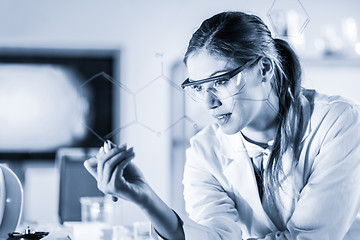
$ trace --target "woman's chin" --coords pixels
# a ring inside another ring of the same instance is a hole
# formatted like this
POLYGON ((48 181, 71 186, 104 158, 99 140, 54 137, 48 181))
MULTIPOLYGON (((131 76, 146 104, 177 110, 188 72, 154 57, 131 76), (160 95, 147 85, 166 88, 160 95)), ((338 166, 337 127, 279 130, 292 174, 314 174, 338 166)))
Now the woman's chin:
POLYGON ((232 135, 238 133, 241 129, 241 128, 237 126, 236 127, 234 126, 229 125, 231 124, 227 124, 223 125, 219 125, 220 128, 222 132, 228 135, 232 135))

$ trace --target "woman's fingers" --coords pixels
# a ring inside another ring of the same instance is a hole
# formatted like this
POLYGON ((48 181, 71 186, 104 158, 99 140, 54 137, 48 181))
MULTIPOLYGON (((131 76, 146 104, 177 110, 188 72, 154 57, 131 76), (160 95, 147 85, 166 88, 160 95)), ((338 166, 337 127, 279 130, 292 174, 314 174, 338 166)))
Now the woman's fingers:
MULTIPOLYGON (((88 172, 97 180, 98 184, 98 188, 105 193, 116 194, 116 185, 124 187, 126 180, 123 176, 124 170, 129 163, 134 157, 134 153, 132 148, 127 149, 126 144, 119 147, 109 141, 105 141, 104 145, 101 147, 95 157, 89 159, 84 162, 84 165, 88 172)), ((117 201, 117 197, 113 196, 113 201, 117 201)))
POLYGON ((104 154, 104 147, 101 147, 95 157, 93 157, 84 161, 84 165, 87 170, 96 178, 97 178, 96 169, 97 169, 98 159, 99 158, 104 154))
POLYGON ((102 179, 103 177, 102 178, 104 164, 109 160, 115 155, 126 150, 126 145, 124 145, 118 148, 109 149, 107 144, 105 142, 103 148, 104 154, 98 157, 97 172, 98 179, 102 179))
POLYGON ((118 168, 123 169, 125 164, 125 167, 127 163, 126 162, 130 161, 134 156, 133 148, 130 148, 115 155, 107 161, 104 163, 103 170, 102 169, 103 173, 102 179, 104 182, 105 183, 109 182, 114 172, 115 168, 120 167, 118 168))
POLYGON ((104 147, 105 153, 110 152, 108 151, 114 148, 124 148, 124 146, 126 150, 126 144, 122 144, 124 145, 118 147, 117 145, 113 143, 109 140, 106 140, 104 143, 104 147))
POLYGON ((85 167, 91 175, 97 179, 97 171, 98 159, 99 159, 105 154, 104 147, 103 145, 99 150, 95 157, 88 159, 85 162, 84 160, 84 165, 85 167))
MULTIPOLYGON (((105 184, 111 184, 115 191, 115 189, 116 181, 121 182, 120 178, 126 181, 126 180, 123 175, 124 171, 124 170, 129 164, 134 157, 135 155, 133 151, 131 154, 127 156, 124 160, 114 167, 113 174, 111 174, 108 182, 105 182, 105 184)), ((119 184, 118 187, 122 187, 119 184)), ((123 188, 125 186, 123 185, 122 185, 123 188)), ((124 181, 123 183, 125 183, 124 181)), ((126 187, 126 184, 125 185, 126 187)))
POLYGON ((104 144, 103 149, 104 147, 104 152, 107 153, 109 152, 111 148, 108 143, 108 141, 105 141, 104 144))
POLYGON ((106 162, 107 158, 105 158, 105 156, 110 150, 106 141, 105 141, 102 148, 103 148, 104 155, 101 156, 100 155, 98 164, 97 169, 98 179, 102 180, 100 179, 104 178, 102 176, 103 173, 102 168, 102 166, 103 168, 102 163, 106 162), (105 161, 100 161, 103 160, 105 161))
POLYGON ((105 152, 104 151, 104 147, 102 146, 99 150, 96 156, 96 158, 98 158, 102 156, 105 152))
MULTIPOLYGON (((109 140, 108 140, 103 144, 107 144, 107 153, 108 151, 109 150, 113 148, 118 146, 117 145, 113 143, 109 140)), ((117 202, 118 198, 114 196, 112 196, 112 200, 113 202, 117 202)), ((123 145, 119 147, 122 149, 126 149, 126 144, 123 145)))
POLYGON ((134 155, 132 149, 129 149, 126 153, 122 153, 121 156, 117 155, 116 157, 112 158, 111 163, 109 160, 109 162, 104 169, 103 174, 103 178, 98 180, 98 185, 99 189, 105 193, 115 195, 121 194, 122 189, 127 189, 127 183, 125 179, 122 175, 124 171, 124 169, 131 160, 133 159, 134 155))
POLYGON ((134 158, 135 154, 133 151, 133 148, 130 148, 129 151, 128 155, 127 155, 126 159, 125 159, 119 163, 119 165, 117 166, 121 172, 121 175, 123 171, 132 159, 134 158))

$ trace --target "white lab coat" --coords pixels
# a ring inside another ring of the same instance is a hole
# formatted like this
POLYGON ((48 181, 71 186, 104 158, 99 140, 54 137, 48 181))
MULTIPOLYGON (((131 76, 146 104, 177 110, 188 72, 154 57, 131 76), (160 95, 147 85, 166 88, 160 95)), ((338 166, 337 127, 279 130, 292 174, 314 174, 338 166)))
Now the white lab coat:
MULTIPOLYGON (((304 90, 302 97, 306 131, 302 140, 302 148, 298 165, 293 172, 290 171, 291 157, 287 153, 282 160, 284 172, 288 175, 283 184, 279 202, 275 202, 276 208, 270 216, 266 213, 260 200, 252 164, 249 155, 248 147, 241 134, 226 135, 214 124, 205 128, 190 140, 191 146, 187 151, 187 158, 184 174, 184 194, 188 216, 180 215, 182 222, 186 240, 215 240, 219 239, 230 240, 252 239, 277 240, 289 239, 306 240, 356 240, 360 239, 360 153, 360 110, 359 105, 337 96, 328 97, 311 90, 304 90)), ((156 233, 153 228, 152 235, 157 240, 156 233)))
POLYGON ((359 106, 345 99, 338 97, 329 97, 310 90, 304 90, 303 101, 303 113, 307 123, 299 162, 295 170, 290 174, 291 157, 285 154, 283 161, 284 170, 288 175, 280 192, 280 202, 276 202, 276 209, 277 219, 271 218, 264 210, 258 194, 258 190, 252 164, 240 133, 232 135, 226 135, 214 124, 205 128, 191 139, 191 146, 187 151, 187 158, 184 174, 184 194, 188 216, 181 216, 186 240, 235 239, 314 239, 318 240, 335 239, 360 239, 360 218, 356 217, 359 211, 360 203, 360 125, 359 106))

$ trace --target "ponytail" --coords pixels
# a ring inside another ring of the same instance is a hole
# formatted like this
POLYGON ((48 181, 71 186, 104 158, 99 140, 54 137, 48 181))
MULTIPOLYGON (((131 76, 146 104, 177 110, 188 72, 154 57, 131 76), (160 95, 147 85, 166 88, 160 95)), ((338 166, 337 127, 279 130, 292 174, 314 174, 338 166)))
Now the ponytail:
POLYGON ((285 41, 281 39, 274 39, 275 45, 276 48, 280 56, 281 61, 282 69, 285 75, 288 79, 291 85, 291 90, 295 92, 299 92, 300 91, 301 79, 301 66, 298 58, 296 54, 289 44, 285 41))
POLYGON ((273 147, 273 150, 269 158, 268 166, 265 170, 264 183, 265 189, 264 189, 268 196, 277 197, 274 194, 274 190, 281 186, 281 183, 286 177, 283 171, 282 160, 286 151, 290 149, 292 154, 293 162, 293 168, 297 165, 300 153, 300 146, 303 133, 303 119, 301 101, 301 66, 297 55, 286 41, 279 39, 274 39, 276 49, 278 53, 279 64, 276 68, 276 81, 273 86, 277 93, 279 100, 279 115, 280 123, 278 127, 273 147))

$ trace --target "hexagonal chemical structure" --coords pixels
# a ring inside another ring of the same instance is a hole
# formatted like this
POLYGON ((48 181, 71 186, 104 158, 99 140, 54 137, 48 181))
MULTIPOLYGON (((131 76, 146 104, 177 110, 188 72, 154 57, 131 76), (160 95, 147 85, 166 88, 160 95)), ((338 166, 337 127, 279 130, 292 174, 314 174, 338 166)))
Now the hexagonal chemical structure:
MULTIPOLYGON (((199 125, 199 122, 194 120, 198 118, 199 115, 203 115, 203 111, 188 111, 194 107, 199 106, 199 104, 193 101, 184 90, 180 87, 183 81, 188 77, 186 67, 182 60, 173 63, 171 67, 171 79, 172 83, 177 87, 172 89, 181 89, 182 93, 183 93, 181 105, 182 107, 181 112, 182 118, 178 121, 180 125, 186 126, 187 132, 193 132, 191 133, 197 132, 202 124, 199 125)), ((175 109, 176 105, 174 104, 173 111, 176 111, 175 109)), ((202 107, 201 110, 205 110, 202 107)), ((190 134, 184 134, 188 136, 190 134)), ((180 111, 179 108, 177 111, 180 111)), ((177 116, 179 115, 174 115, 177 116)))
POLYGON ((306 26, 310 20, 310 18, 305 9, 299 0, 274 0, 274 1, 267 14, 270 21, 271 25, 275 32, 275 37, 282 36, 299 37, 302 33, 306 26))
POLYGON ((109 134, 113 132, 113 128, 114 124, 113 120, 113 111, 114 107, 113 104, 115 97, 114 95, 115 91, 119 91, 120 85, 117 81, 113 80, 108 74, 102 72, 95 75, 86 81, 80 86, 78 90, 79 96, 78 101, 82 102, 81 104, 87 103, 86 107, 88 108, 88 117, 84 123, 83 123, 87 128, 98 140, 103 141, 109 139, 109 134), (95 108, 95 105, 105 106, 99 112, 99 108, 95 108), (101 122, 104 124, 93 124, 101 122))
POLYGON ((201 129, 213 121, 210 114, 202 104, 194 101, 191 97, 186 94, 185 95, 185 112, 186 120, 191 124, 194 129, 194 131, 197 131, 201 129))
MULTIPOLYGON (((118 99, 113 100, 115 101, 119 101, 120 109, 120 119, 118 119, 118 123, 114 124, 119 126, 111 132, 106 135, 104 139, 109 139, 120 132, 123 129, 137 122, 136 117, 136 106, 134 93, 124 85, 120 83, 119 84, 119 94, 120 98, 118 99)), ((115 106, 117 105, 116 103, 115 106)))
POLYGON ((160 136, 169 130, 172 126, 176 124, 184 117, 183 104, 184 95, 180 87, 179 87, 164 76, 160 76, 152 81, 148 84, 135 92, 136 114, 138 123, 144 127, 160 136), (170 101, 176 101, 175 106, 178 105, 181 111, 174 111, 171 108, 172 105, 170 101))

